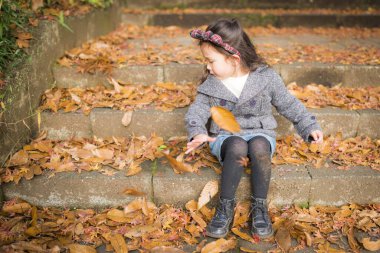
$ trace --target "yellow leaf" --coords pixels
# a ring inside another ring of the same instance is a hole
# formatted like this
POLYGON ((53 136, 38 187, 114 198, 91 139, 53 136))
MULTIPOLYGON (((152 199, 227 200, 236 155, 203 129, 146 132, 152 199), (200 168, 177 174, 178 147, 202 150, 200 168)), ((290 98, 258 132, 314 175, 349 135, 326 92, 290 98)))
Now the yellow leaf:
POLYGON ((126 176, 132 176, 137 174, 142 171, 142 169, 139 162, 137 162, 133 161, 130 165, 126 174, 126 176))
POLYGON ((68 245, 70 252, 71 253, 96 253, 96 249, 92 247, 84 245, 76 244, 72 244, 68 245))
POLYGON ((126 246, 125 240, 123 236, 119 234, 115 234, 110 237, 110 241, 112 246, 114 249, 115 253, 127 253, 128 251, 127 244, 126 246))
POLYGON ((375 241, 371 241, 370 238, 363 238, 362 241, 364 248, 371 251, 379 251, 380 249, 380 239, 375 241))
POLYGON ((214 122, 221 128, 230 132, 235 133, 240 132, 240 127, 234 116, 231 112, 224 108, 219 106, 215 106, 211 108, 211 116, 214 122))
POLYGON ((25 232, 27 235, 32 236, 34 236, 32 237, 39 235, 37 234, 41 233, 41 229, 39 227, 33 226, 31 227, 29 227, 25 232))
POLYGON ((124 212, 126 214, 142 209, 143 205, 143 201, 145 200, 142 199, 137 199, 130 202, 126 207, 125 205, 124 212))
POLYGON ((209 181, 204 187, 202 191, 198 200, 198 206, 197 210, 199 210, 205 205, 217 194, 218 190, 218 181, 216 180, 212 180, 214 181, 209 181))

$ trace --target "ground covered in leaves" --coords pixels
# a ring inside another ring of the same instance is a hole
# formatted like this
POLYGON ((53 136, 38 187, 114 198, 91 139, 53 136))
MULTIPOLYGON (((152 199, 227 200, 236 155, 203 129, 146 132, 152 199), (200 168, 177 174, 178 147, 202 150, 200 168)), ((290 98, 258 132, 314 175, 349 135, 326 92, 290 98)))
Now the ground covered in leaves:
MULTIPOLYGON (((250 203, 246 202, 239 202, 236 207, 232 229, 226 239, 221 239, 210 242, 204 239, 204 232, 206 225, 210 220, 215 212, 215 208, 210 208, 206 205, 199 206, 199 202, 192 200, 188 201, 184 209, 168 205, 157 206, 144 198, 139 197, 123 207, 110 208, 102 211, 97 211, 90 209, 63 210, 52 208, 38 208, 27 203, 16 199, 10 200, 4 204, 0 217, 0 251, 5 252, 36 252, 57 253, 64 249, 68 249, 73 253, 95 253, 98 246, 105 245, 106 249, 118 253, 123 253, 137 249, 141 252, 184 252, 179 249, 186 245, 194 245, 194 252, 225 252, 231 249, 239 249, 243 252, 259 252, 252 249, 248 246, 240 246, 238 240, 248 241, 253 247, 260 242, 259 238, 249 235, 250 223, 249 219, 250 203)), ((359 252, 363 249, 375 251, 380 249, 380 205, 376 204, 363 206, 354 204, 337 207, 313 206, 306 208, 302 208, 295 206, 285 206, 281 208, 271 207, 270 214, 275 232, 275 236, 265 240, 272 245, 270 252, 285 252, 311 247, 317 252, 359 252)))
MULTIPOLYGON (((189 29, 172 26, 166 27, 123 25, 115 31, 107 35, 85 43, 80 47, 69 50, 57 62, 64 66, 76 66, 77 71, 92 73, 99 71, 110 73, 112 69, 121 65, 159 65, 171 63, 192 64, 203 64, 203 59, 199 49, 195 44, 183 43, 175 40, 184 37, 189 40, 189 29), (162 40, 158 44, 157 39, 162 40)), ((380 49, 374 46, 360 46, 356 44, 349 45, 339 49, 331 49, 330 45, 304 44, 296 43, 290 48, 285 48, 273 43, 256 44, 259 53, 271 64, 304 62, 379 65, 380 49)), ((245 29, 255 43, 255 36, 284 35, 300 35, 307 34, 324 36, 338 41, 344 38, 357 39, 366 39, 379 37, 380 28, 341 28, 337 29, 327 28, 293 28, 253 27, 245 29)))
MULTIPOLYGON (((196 86, 193 84, 181 85, 177 85, 173 83, 159 83, 150 86, 125 84, 121 85, 115 80, 110 81, 114 87, 113 89, 103 86, 99 86, 88 88, 55 88, 47 90, 42 97, 40 111, 49 110, 55 112, 62 109, 65 113, 80 110, 87 116, 93 108, 101 107, 112 108, 117 110, 128 111, 149 107, 154 107, 158 110, 166 111, 170 111, 190 105, 194 99, 196 94, 196 86)), ((304 87, 298 86, 295 82, 288 85, 289 91, 304 103, 306 107, 312 108, 335 107, 352 110, 367 109, 380 109, 380 87, 368 87, 352 88, 337 86, 331 88, 321 85, 311 84, 304 87)))
MULTIPOLYGON (((185 149, 187 141, 187 137, 178 137, 165 141, 160 137, 154 135, 146 137, 117 138, 113 137, 102 139, 98 138, 90 139, 79 139, 60 141, 46 139, 46 134, 42 134, 39 138, 26 145, 12 156, 0 170, 2 183, 13 182, 17 183, 23 178, 30 180, 36 175, 42 174, 44 170, 56 173, 70 171, 74 172, 89 171, 98 171, 106 175, 112 175, 117 171, 124 171, 126 176, 134 176, 142 171, 141 163, 148 160, 152 161, 164 157, 164 161, 168 161, 175 173, 198 173, 200 169, 211 168, 217 173, 221 173, 220 165, 216 159, 210 152, 207 145, 191 154, 185 156, 185 149)), ((326 136, 323 144, 306 144, 299 136, 290 136, 277 140, 276 153, 272 160, 273 165, 292 164, 310 164, 317 168, 339 166, 338 169, 347 169, 353 166, 365 166, 380 171, 380 140, 372 140, 367 137, 359 137, 343 139, 340 133, 334 136, 326 136)), ((249 164, 242 157, 242 161, 247 168, 246 172, 249 173, 249 164)))

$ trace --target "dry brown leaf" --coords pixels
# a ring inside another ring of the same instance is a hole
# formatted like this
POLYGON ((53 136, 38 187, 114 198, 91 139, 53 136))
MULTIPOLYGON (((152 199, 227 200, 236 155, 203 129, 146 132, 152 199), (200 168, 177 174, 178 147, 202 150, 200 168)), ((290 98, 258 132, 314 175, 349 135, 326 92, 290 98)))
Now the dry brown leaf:
POLYGON ((218 182, 217 180, 214 180, 207 182, 202 191, 198 199, 198 205, 197 210, 199 210, 211 200, 218 192, 219 188, 218 182))
POLYGON ((364 238, 362 239, 362 243, 364 247, 364 248, 370 251, 379 251, 380 249, 380 239, 379 239, 375 241, 371 241, 371 239, 369 238, 364 238))
POLYGON ((110 236, 110 241, 115 253, 128 253, 128 249, 127 245, 123 236, 119 234, 115 234, 110 236))
POLYGON ((165 246, 157 246, 150 250, 150 253, 184 253, 186 252, 182 250, 177 248, 165 246))
POLYGON ((291 237, 289 231, 285 226, 280 226, 282 227, 279 227, 275 235, 275 239, 280 248, 285 252, 289 252, 289 251, 291 247, 291 237))
POLYGON ((138 196, 143 196, 147 194, 145 193, 132 188, 127 188, 123 190, 122 193, 127 195, 138 196))
POLYGON ((17 152, 9 159, 9 166, 23 165, 28 163, 29 158, 28 154, 25 150, 21 150, 17 152))
POLYGON ((166 158, 168 159, 169 163, 175 172, 179 173, 188 172, 193 172, 193 169, 191 165, 189 164, 177 161, 176 159, 167 154, 163 153, 166 158))
POLYGON ((107 212, 107 218, 113 221, 118 222, 124 223, 129 221, 129 219, 127 218, 122 210, 115 209, 111 209, 111 210, 107 212))
POLYGON ((240 250, 244 252, 253 253, 261 253, 261 251, 254 250, 243 247, 240 247, 240 250))
POLYGON ((223 238, 222 238, 215 241, 209 243, 202 248, 201 253, 214 253, 225 252, 236 247, 237 242, 234 238, 227 240, 223 238))
POLYGON ((78 244, 71 244, 67 246, 70 251, 70 253, 96 253, 96 249, 90 246, 78 244))
POLYGON ((243 239, 252 243, 255 243, 255 239, 254 241, 253 237, 246 233, 242 232, 237 228, 232 228, 232 230, 231 231, 236 235, 243 239))
POLYGON ((125 127, 129 126, 130 122, 131 124, 132 116, 133 112, 131 111, 127 111, 129 112, 125 112, 122 119, 122 123, 125 127))
POLYGON ((127 173, 124 175, 128 176, 132 176, 137 174, 141 172, 142 171, 142 167, 140 166, 140 162, 132 161, 132 162, 129 167, 127 173))
POLYGON ((224 108, 219 106, 213 106, 210 110, 213 121, 221 128, 230 132, 235 133, 240 132, 240 126, 238 122, 236 120, 234 116, 231 112, 224 108))
POLYGON ((2 210, 4 211, 2 212, 13 213, 23 213, 27 212, 32 208, 30 204, 25 202, 23 203, 19 203, 8 205, 4 205, 2 210))

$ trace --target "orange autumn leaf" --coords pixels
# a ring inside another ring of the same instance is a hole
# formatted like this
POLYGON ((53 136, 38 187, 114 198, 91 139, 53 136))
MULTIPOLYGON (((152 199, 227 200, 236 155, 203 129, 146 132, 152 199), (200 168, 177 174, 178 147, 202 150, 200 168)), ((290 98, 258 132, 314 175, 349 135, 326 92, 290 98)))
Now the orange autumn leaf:
POLYGON ((188 172, 194 172, 193 169, 190 164, 188 164, 181 162, 178 161, 174 158, 167 154, 163 153, 166 158, 168 159, 169 163, 175 172, 179 173, 188 172))
POLYGON ((8 205, 4 205, 2 209, 3 212, 12 213, 24 213, 28 211, 32 208, 30 204, 25 202, 23 203, 17 203, 8 205))
POLYGON ((214 253, 225 252, 236 247, 238 241, 232 238, 228 240, 222 238, 215 241, 211 242, 207 244, 201 249, 201 253, 214 253))
POLYGON ((231 112, 224 108, 219 106, 213 106, 210 110, 213 121, 221 128, 230 132, 235 133, 240 132, 240 127, 234 116, 231 112))

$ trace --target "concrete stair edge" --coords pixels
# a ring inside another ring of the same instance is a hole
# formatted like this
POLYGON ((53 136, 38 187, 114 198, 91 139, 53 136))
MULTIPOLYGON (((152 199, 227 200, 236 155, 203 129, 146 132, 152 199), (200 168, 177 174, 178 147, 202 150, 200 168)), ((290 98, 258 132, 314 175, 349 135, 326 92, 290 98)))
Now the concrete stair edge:
MULTIPOLYGON (((60 111, 56 113, 46 111, 41 113, 41 130, 47 131, 48 138, 62 140, 77 137, 91 138, 94 136, 100 137, 119 136, 143 135, 148 136, 154 132, 165 139, 175 136, 183 136, 187 135, 184 119, 187 108, 179 108, 169 112, 165 112, 153 109, 139 109, 133 112, 131 122, 126 128, 121 122, 125 112, 108 108, 96 108, 91 111, 89 117, 80 112, 71 112, 67 113, 60 111), (112 124, 112 128, 108 127, 112 124)), ((352 111, 328 107, 317 109, 307 109, 315 115, 323 130, 325 135, 334 134, 341 131, 345 138, 352 137, 359 135, 365 135, 371 138, 380 138, 380 129, 376 126, 380 126, 380 111, 376 110, 362 110, 352 111)), ((290 121, 281 116, 277 112, 273 112, 278 124, 277 132, 279 137, 296 133, 290 121)))
MULTIPOLYGON (((3 184, 3 188, 6 199, 18 197, 38 206, 69 208, 93 208, 100 209, 125 205, 137 197, 129 196, 120 193, 126 188, 132 188, 147 193, 146 197, 150 200, 154 200, 156 204, 171 204, 182 207, 191 199, 197 200, 205 184, 211 180, 218 180, 220 176, 208 168, 201 169, 200 174, 175 174, 171 168, 166 164, 157 163, 157 170, 155 174, 151 173, 152 162, 143 162, 143 171, 139 174, 129 177, 123 176, 123 172, 119 172, 113 176, 106 176, 96 172, 63 172, 49 178, 49 173, 45 173, 30 180, 23 179, 18 185, 11 183, 3 184), (47 186, 50 190, 46 191, 47 186)), ((378 186, 380 182, 380 173, 367 167, 355 167, 348 170, 339 170, 332 168, 315 169, 307 165, 296 166, 292 165, 283 165, 272 168, 272 176, 268 198, 270 203, 279 206, 292 204, 303 205, 329 205, 338 206, 348 203, 368 204, 380 202, 380 197, 378 193, 378 186)), ((244 174, 237 190, 237 200, 248 200, 250 195, 250 184, 249 175, 244 174)))
MULTIPOLYGON (((293 64, 281 64, 273 65, 273 67, 280 75, 283 79, 285 84, 295 82, 299 85, 306 85, 311 83, 315 83, 330 86, 341 84, 346 87, 380 86, 380 66, 374 65, 351 65, 335 64, 313 63, 295 63, 293 64)), ((146 65, 124 66, 114 69, 111 75, 114 79, 127 83, 150 85, 159 82, 174 82, 178 84, 191 83, 198 83, 204 71, 204 66, 200 64, 178 64, 172 63, 164 65, 146 65)), ((61 88, 78 87, 84 88, 99 85, 109 85, 106 74, 98 72, 94 74, 82 74, 77 72, 74 67, 65 67, 56 65, 52 68, 57 87, 61 88)))

